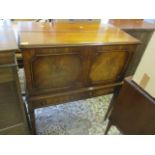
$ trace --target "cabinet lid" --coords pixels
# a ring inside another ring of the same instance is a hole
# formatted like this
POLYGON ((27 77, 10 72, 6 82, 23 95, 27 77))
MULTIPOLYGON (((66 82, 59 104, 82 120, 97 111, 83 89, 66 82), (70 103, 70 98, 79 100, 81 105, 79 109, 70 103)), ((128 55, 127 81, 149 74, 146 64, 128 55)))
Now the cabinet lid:
POLYGON ((99 22, 93 22, 89 23, 83 22, 58 22, 52 24, 50 23, 45 23, 25 22, 21 22, 19 28, 18 27, 19 39, 19 45, 21 48, 42 47, 64 46, 74 46, 95 45, 101 45, 122 44, 136 44, 140 43, 140 41, 126 33, 121 30, 120 29, 108 24, 103 24, 99 22))

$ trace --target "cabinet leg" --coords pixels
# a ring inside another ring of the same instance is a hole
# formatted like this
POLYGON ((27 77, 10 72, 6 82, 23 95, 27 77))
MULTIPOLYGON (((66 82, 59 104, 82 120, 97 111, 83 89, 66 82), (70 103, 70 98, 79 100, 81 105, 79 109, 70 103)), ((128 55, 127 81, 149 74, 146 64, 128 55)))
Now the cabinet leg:
POLYGON ((112 125, 112 124, 109 120, 106 128, 106 129, 104 133, 104 135, 107 135, 108 132, 112 125))
POLYGON ((35 119, 35 110, 33 109, 34 110, 30 110, 30 120, 32 132, 32 134, 36 135, 34 134, 36 134, 36 130, 35 119))
POLYGON ((24 104, 24 110, 26 115, 26 119, 28 126, 29 132, 31 130, 31 126, 29 116, 29 111, 26 105, 27 103, 24 101, 23 100, 24 104))
POLYGON ((111 101, 109 105, 106 113, 104 117, 104 121, 108 118, 110 114, 116 99, 119 93, 120 87, 119 87, 115 89, 114 94, 111 101))
POLYGON ((113 104, 114 100, 114 97, 113 97, 109 105, 106 113, 104 117, 104 121, 108 118, 112 109, 113 104))

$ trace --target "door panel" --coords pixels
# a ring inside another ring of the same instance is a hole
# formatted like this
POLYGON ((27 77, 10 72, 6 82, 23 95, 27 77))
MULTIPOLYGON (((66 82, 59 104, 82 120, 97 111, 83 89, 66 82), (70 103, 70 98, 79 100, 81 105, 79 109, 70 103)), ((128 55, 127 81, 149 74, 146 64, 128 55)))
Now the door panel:
POLYGON ((26 68, 28 68, 24 71, 26 71, 27 84, 29 91, 32 94, 41 94, 45 92, 59 92, 67 90, 72 90, 72 89, 84 87, 85 83, 86 76, 85 73, 86 68, 85 53, 86 53, 84 48, 70 48, 64 47, 66 48, 61 48, 39 49, 31 49, 31 51, 23 51, 25 69, 26 68))
POLYGON ((82 63, 80 58, 79 55, 74 54, 72 53, 73 54, 59 55, 53 55, 55 54, 48 56, 39 56, 33 61, 32 66, 34 80, 35 88, 40 89, 44 89, 53 88, 53 89, 57 88, 61 88, 71 86, 74 84, 78 84, 81 82, 80 77, 82 69, 82 63))
POLYGON ((114 81, 119 78, 120 75, 126 65, 128 58, 128 52, 120 51, 109 51, 107 52, 96 52, 96 56, 94 58, 93 62, 91 66, 89 78, 90 78, 91 83, 95 84, 98 83, 103 83, 108 81, 110 82, 114 81))

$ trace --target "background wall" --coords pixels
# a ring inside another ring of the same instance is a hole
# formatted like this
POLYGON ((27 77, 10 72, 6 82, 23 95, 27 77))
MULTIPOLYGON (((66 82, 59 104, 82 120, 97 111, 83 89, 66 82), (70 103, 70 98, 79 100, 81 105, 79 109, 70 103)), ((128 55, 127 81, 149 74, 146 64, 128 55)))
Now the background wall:
POLYGON ((155 32, 154 32, 150 41, 143 56, 139 65, 136 71, 134 77, 133 75, 133 80, 138 84, 145 90, 153 97, 155 97, 155 32))

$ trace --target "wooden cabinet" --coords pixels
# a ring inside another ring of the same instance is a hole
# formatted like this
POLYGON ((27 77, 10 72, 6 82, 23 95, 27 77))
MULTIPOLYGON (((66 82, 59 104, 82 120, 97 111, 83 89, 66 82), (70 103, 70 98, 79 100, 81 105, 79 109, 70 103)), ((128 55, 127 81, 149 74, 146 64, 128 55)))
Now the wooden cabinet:
POLYGON ((29 134, 28 126, 27 123, 24 110, 24 105, 21 97, 20 90, 19 81, 17 73, 17 68, 15 56, 15 52, 19 49, 18 48, 15 41, 13 32, 12 32, 11 28, 6 29, 1 27, 0 28, 0 38, 1 36, 0 43, 0 134, 10 134, 8 135, 16 134, 14 135, 23 134, 29 134))
MULTIPOLYGON (((96 96, 95 88, 97 92, 99 86, 102 86, 119 83, 123 78, 126 69, 128 65, 132 55, 136 47, 135 45, 122 45, 118 46, 113 46, 112 50, 110 46, 105 46, 82 47, 68 47, 46 48, 24 49, 22 50, 24 60, 24 64, 27 82, 27 87, 28 91, 29 101, 33 101, 38 98, 40 101, 40 105, 34 103, 30 106, 37 108, 41 107, 44 105, 47 98, 51 98, 53 93, 59 97, 65 92, 66 100, 64 97, 64 101, 61 99, 56 101, 51 99, 51 104, 59 103, 71 100, 75 100, 74 99, 73 91, 80 91, 78 96, 75 92, 75 98, 78 99, 84 98, 96 96), (79 95, 82 93, 86 95, 79 95), (44 99, 40 100, 40 97, 44 99)), ((107 87, 106 90, 109 90, 109 94, 113 91, 107 87)), ((104 95, 104 92, 99 95, 104 95)))
POLYGON ((109 125, 107 129, 108 132, 110 125, 115 125, 123 134, 134 135, 154 135, 155 133, 155 114, 154 116, 155 110, 155 99, 150 96, 135 83, 133 82, 131 78, 126 78, 118 96, 116 100, 115 101, 112 111, 109 117, 109 125))
MULTIPOLYGON (((121 85, 126 70, 139 41, 120 30, 112 26, 106 25, 97 25, 100 23, 91 23, 95 25, 85 25, 83 22, 83 30, 81 30, 81 24, 75 23, 70 25, 65 23, 59 24, 52 28, 50 27, 46 27, 46 31, 39 27, 37 22, 37 31, 32 31, 35 26, 34 24, 32 29, 25 31, 26 27, 24 24, 24 31, 20 30, 20 35, 19 45, 22 51, 23 56, 27 90, 28 102, 32 125, 32 126, 35 131, 35 121, 34 110, 37 108, 44 107, 50 105, 63 103, 111 93, 113 92, 116 87, 121 85)), ((40 24, 40 27, 44 25, 40 24)))

